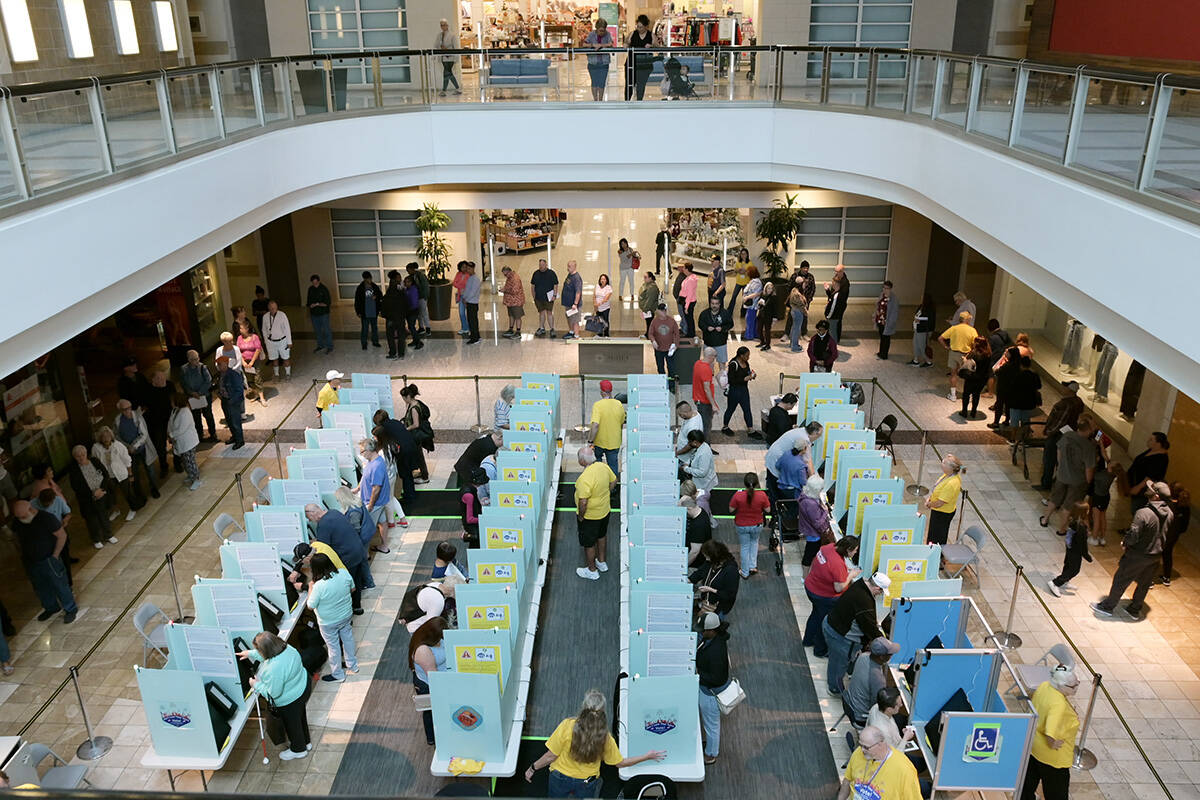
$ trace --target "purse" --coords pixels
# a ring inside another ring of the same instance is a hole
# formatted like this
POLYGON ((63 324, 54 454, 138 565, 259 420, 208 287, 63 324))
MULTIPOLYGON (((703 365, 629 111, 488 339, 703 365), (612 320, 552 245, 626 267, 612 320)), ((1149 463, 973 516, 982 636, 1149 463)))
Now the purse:
POLYGON ((631 265, 633 270, 636 270, 640 268, 641 258, 639 253, 635 253, 632 258, 631 265))
POLYGON ((592 315, 587 318, 585 322, 585 329, 589 332, 600 334, 604 333, 608 329, 602 318, 592 315))
POLYGON ((732 678, 726 687, 722 691, 715 695, 722 715, 727 715, 746 699, 746 694, 740 683, 736 678, 732 678))

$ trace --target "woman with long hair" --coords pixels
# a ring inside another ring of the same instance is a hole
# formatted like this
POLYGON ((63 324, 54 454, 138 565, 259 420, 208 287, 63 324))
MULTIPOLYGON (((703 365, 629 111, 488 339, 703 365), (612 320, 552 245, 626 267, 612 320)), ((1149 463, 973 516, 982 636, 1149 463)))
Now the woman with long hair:
POLYGON ((740 575, 744 580, 757 573, 757 561, 761 529, 764 523, 764 515, 771 505, 766 492, 759 489, 759 480, 756 472, 746 472, 743 479, 745 489, 737 491, 730 500, 729 507, 734 515, 734 522, 739 542, 741 562, 740 575))
MULTIPOLYGON (((749 271, 753 266, 749 252, 746 247, 741 247, 738 251, 734 263, 729 271, 732 275, 734 284, 729 294, 727 309, 728 313, 732 316, 736 305, 738 305, 739 296, 748 284, 750 279, 749 271)), ((741 316, 745 317, 745 309, 743 305, 741 316)))
POLYGON ((261 339, 254 331, 250 321, 244 320, 240 324, 240 334, 237 339, 237 347, 239 351, 242 372, 245 376, 248 389, 247 394, 248 399, 257 399, 263 407, 267 407, 262 379, 258 369, 258 362, 266 360, 261 339))
POLYGON ((660 761, 666 756, 665 751, 652 750, 638 757, 623 758, 615 740, 610 733, 604 695, 598 689, 589 689, 584 697, 582 706, 577 716, 561 721, 546 743, 547 751, 525 771, 525 780, 531 783, 535 772, 549 765, 549 797, 597 797, 600 789, 599 770, 602 761, 619 769, 639 764, 649 760, 660 761))
MULTIPOLYGON (((626 282, 629 286, 629 300, 634 300, 633 296, 637 288, 636 281, 636 270, 633 264, 635 258, 640 258, 639 254, 633 250, 626 238, 620 238, 618 245, 619 293, 618 299, 623 300, 625 295, 626 282)), ((606 287, 608 284, 608 274, 602 274, 606 287)))
MULTIPOLYGON (((414 631, 411 635, 408 652, 408 661, 412 674, 415 695, 429 695, 428 677, 429 673, 445 669, 447 659, 442 637, 447 624, 445 617, 438 615, 430 618, 414 631)), ((432 747, 435 743, 432 711, 424 711, 422 715, 427 742, 432 747)))
POLYGON ((701 611, 714 611, 723 621, 735 604, 740 582, 738 568, 733 556, 725 544, 715 539, 710 539, 701 546, 700 558, 689 580, 697 586, 697 594, 701 611))
POLYGON ((992 356, 990 345, 986 337, 979 336, 974 339, 971 350, 960 369, 960 376, 963 380, 963 390, 960 415, 965 419, 973 418, 978 409, 981 394, 989 382, 992 374, 991 366, 992 356), (973 367, 967 371, 967 360, 973 367))
POLYGON ((355 641, 351 627, 354 583, 348 570, 336 568, 329 556, 318 552, 311 557, 310 566, 312 578, 307 604, 316 614, 319 630, 326 646, 331 674, 322 677, 322 681, 335 682, 344 680, 346 672, 357 675, 358 669, 355 641), (346 666, 343 671, 343 660, 346 666))
POLYGON ((424 452, 434 452, 434 434, 430 423, 431 413, 427 405, 418 399, 419 391, 416 384, 409 384, 401 390, 400 394, 407 407, 401 420, 419 446, 416 452, 420 463, 414 465, 414 470, 419 470, 419 478, 416 483, 427 483, 430 478, 424 452))
POLYGON ((812 566, 804 580, 804 586, 811 603, 812 609, 806 623, 802 645, 813 647, 813 655, 821 658, 828 656, 828 648, 823 631, 822 624, 840 596, 862 572, 851 564, 857 560, 860 543, 859 537, 848 535, 833 543, 826 544, 819 549, 812 566))
POLYGON ((1009 399, 1017 377, 1020 371, 1020 357, 1018 348, 1014 346, 1007 349, 993 366, 992 371, 995 378, 994 389, 995 401, 992 407, 994 414, 993 421, 986 426, 993 429, 1000 428, 1002 415, 1004 419, 1003 426, 1008 427, 1010 419, 1009 399))
MULTIPOLYGON (((610 323, 611 298, 613 291, 608 276, 602 273, 599 277, 594 292, 594 310, 597 317, 604 321, 604 330, 597 336, 604 337, 609 336, 610 323)), ((622 292, 624 281, 622 280, 622 292)))

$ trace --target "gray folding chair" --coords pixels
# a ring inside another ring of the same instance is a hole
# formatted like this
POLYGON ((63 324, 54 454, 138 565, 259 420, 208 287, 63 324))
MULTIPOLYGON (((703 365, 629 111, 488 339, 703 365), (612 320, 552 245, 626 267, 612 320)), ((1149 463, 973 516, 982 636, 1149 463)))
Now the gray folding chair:
POLYGON ((256 467, 250 473, 249 480, 258 495, 258 502, 261 504, 269 504, 270 500, 267 490, 267 486, 272 477, 264 467, 256 467))
POLYGON ((1063 665, 1073 669, 1075 665, 1075 656, 1066 644, 1060 643, 1053 646, 1037 661, 1032 664, 1021 664, 1015 665, 1015 671, 1019 684, 1018 688, 1028 696, 1032 694, 1033 690, 1049 679, 1054 667, 1058 665, 1063 665))
POLYGON ((156 652, 167 661, 167 649, 166 626, 171 620, 165 612, 151 602, 145 602, 134 612, 133 623, 143 640, 143 664, 145 668, 148 654, 152 650, 156 652))
POLYGON ((214 534, 223 541, 234 538, 235 534, 240 534, 244 536, 245 532, 244 528, 239 524, 233 516, 227 513, 221 513, 213 524, 214 534))
POLYGON ((942 546, 942 556, 945 563, 948 577, 955 578, 962 574, 968 567, 972 567, 977 586, 979 586, 979 561, 982 549, 987 539, 987 531, 978 525, 972 525, 965 530, 960 541, 942 546), (959 567, 952 574, 949 568, 950 564, 955 564, 959 567), (965 540, 971 540, 975 546, 968 545, 965 540))
POLYGON ((5 766, 11 786, 19 786, 27 783, 36 785, 43 789, 56 790, 77 789, 81 783, 92 785, 86 778, 87 765, 70 765, 47 746, 42 744, 26 742, 5 766), (52 766, 43 773, 39 774, 39 767, 48 756, 53 759, 52 766))

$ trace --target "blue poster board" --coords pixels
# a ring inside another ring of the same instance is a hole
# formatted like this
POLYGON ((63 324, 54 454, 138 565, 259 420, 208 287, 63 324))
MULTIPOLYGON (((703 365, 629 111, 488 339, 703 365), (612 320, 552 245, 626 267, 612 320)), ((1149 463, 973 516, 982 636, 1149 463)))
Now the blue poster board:
POLYGON ((296 544, 309 541, 309 531, 303 505, 295 506, 273 504, 268 506, 258 506, 251 511, 244 514, 245 525, 248 541, 270 543, 276 546, 281 557, 291 563, 292 553, 296 544))
POLYGON ((539 389, 550 389, 556 392, 561 392, 561 379, 558 373, 550 373, 522 372, 522 388, 539 389))
POLYGON ((169 624, 166 631, 167 643, 170 656, 166 669, 199 672, 205 682, 213 681, 240 707, 245 706, 247 697, 243 694, 231 632, 221 627, 180 624, 169 624))
POLYGON ((676 476, 669 473, 661 474, 655 477, 633 478, 626 487, 626 499, 630 512, 634 512, 644 507, 665 507, 677 506, 679 498, 679 482, 676 476))
POLYGON ((865 450, 871 450, 875 448, 876 439, 874 430, 859 430, 842 429, 829 432, 824 436, 826 461, 822 473, 825 479, 826 490, 831 487, 837 477, 841 453, 848 451, 865 450))
POLYGON ((354 388, 342 386, 338 391, 339 405, 363 406, 369 409, 369 413, 372 420, 375 413, 380 407, 379 393, 374 388, 354 388))
POLYGON ((547 478, 550 461, 548 454, 533 452, 519 452, 502 449, 496 454, 496 460, 499 480, 514 480, 523 481, 527 480, 542 481, 547 478))
MULTIPOLYGON (((809 398, 813 389, 825 387, 841 387, 841 375, 835 372, 825 373, 817 373, 807 372, 800 375, 800 384, 796 391, 798 398, 797 410, 801 415, 805 415, 809 407, 809 398)), ((807 416, 799 422, 807 421, 807 416)))
POLYGON ((510 429, 504 433, 502 449, 520 452, 536 452, 546 454, 548 458, 552 458, 553 451, 551 434, 534 431, 514 431, 510 429))
POLYGON ((621 738, 625 740, 622 752, 639 754, 652 750, 666 750, 666 758, 660 762, 647 762, 636 767, 621 771, 622 777, 640 772, 669 774, 679 767, 686 769, 695 766, 700 744, 698 697, 698 675, 679 675, 668 677, 644 677, 628 680, 628 692, 624 707, 627 711, 627 727, 621 738))
POLYGON ((937 578, 941 555, 941 547, 935 544, 899 545, 883 545, 880 550, 879 562, 876 566, 876 571, 883 572, 891 579, 891 586, 880 596, 885 607, 890 606, 893 600, 902 596, 903 585, 908 581, 929 580, 937 578))
POLYGON ((665 450, 660 450, 653 452, 641 453, 629 447, 625 452, 626 466, 625 470, 626 478, 630 482, 644 478, 651 478, 661 476, 678 476, 677 466, 678 462, 673 454, 673 443, 665 450))
POLYGON ((337 455, 337 461, 341 477, 353 486, 358 480, 358 466, 356 456, 356 444, 352 440, 352 434, 348 429, 330 428, 322 428, 316 429, 306 428, 305 433, 305 443, 307 448, 333 450, 337 455))
POLYGON ((456 588, 456 606, 459 627, 463 630, 489 630, 496 629, 508 631, 511 645, 515 650, 519 636, 525 629, 525 620, 518 602, 519 598, 512 585, 459 584, 456 588))
POLYGON ((995 681, 999 674, 1001 661, 999 652, 993 649, 948 649, 926 651, 925 663, 919 665, 913 692, 913 707, 910 715, 912 723, 919 731, 940 711, 955 692, 962 688, 974 712, 1007 712, 1002 700, 995 690, 995 681))
POLYGON ((863 510, 869 506, 888 506, 902 503, 904 498, 904 481, 900 478, 883 478, 877 479, 859 478, 849 490, 846 498, 847 512, 847 525, 844 533, 862 537, 863 510))
POLYGON ((864 508, 860 535, 861 541, 858 563, 861 569, 868 574, 874 572, 879 561, 880 548, 885 545, 922 544, 924 539, 925 519, 917 513, 917 506, 892 504, 880 506, 871 505, 864 508))
MULTIPOLYGON (((893 662, 899 664, 911 663, 917 650, 926 648, 934 637, 939 638, 944 648, 968 648, 971 644, 965 640, 965 630, 969 607, 960 596, 902 600, 892 603, 893 617, 891 640, 900 646, 900 651, 893 656, 893 662)), ((914 581, 911 586, 922 582, 914 581)))
POLYGON ((486 762, 505 762, 508 728, 504 723, 501 712, 501 695, 497 690, 495 677, 491 675, 452 671, 448 669, 435 671, 429 675, 431 706, 436 742, 436 756, 439 760, 460 757, 486 762))
POLYGON ((652 453, 673 454, 674 446, 674 438, 669 428, 661 426, 654 426, 647 428, 627 429, 626 434, 627 448, 632 455, 639 456, 652 453))
POLYGON ((277 545, 270 543, 244 542, 226 542, 219 549, 223 578, 250 580, 255 592, 260 593, 278 607, 286 612, 288 607, 283 568, 277 545))
POLYGON ((199 577, 191 589, 197 625, 226 628, 234 636, 242 636, 247 642, 264 629, 253 583, 244 579, 215 579, 199 577))
POLYGON ((666 390, 668 387, 667 376, 655 373, 629 373, 626 378, 628 387, 631 394, 634 390, 657 389, 666 390))
MULTIPOLYGON (((203 685, 203 676, 195 670, 153 669, 134 667, 154 751, 158 756, 179 757, 216 758, 229 740, 218 745, 215 739, 203 685)), ((235 696, 241 697, 240 689, 235 696)))
POLYGON ((823 463, 825 456, 825 432, 834 430, 847 429, 863 429, 865 425, 865 413, 853 405, 833 405, 825 404, 816 408, 814 412, 814 421, 821 423, 823 427, 822 435, 812 442, 814 464, 819 467, 823 463))
POLYGON ((886 451, 878 450, 864 450, 843 453, 840 459, 834 485, 835 492, 833 510, 835 519, 839 519, 847 513, 847 494, 853 480, 865 478, 874 479, 891 477, 892 464, 890 455, 886 451))
POLYGON ((487 585, 514 584, 521 597, 525 598, 526 578, 526 566, 528 558, 523 550, 507 549, 489 549, 485 550, 471 549, 467 551, 468 567, 468 577, 474 582, 487 585))
POLYGON ((843 387, 835 387, 817 386, 807 389, 807 402, 805 420, 815 419, 815 415, 817 410, 827 405, 850 405, 850 389, 843 387))
POLYGON ((1036 728, 1036 716, 1031 713, 986 713, 948 712, 937 755, 934 789, 938 791, 996 791, 1017 793, 1021 789, 1036 728))
POLYGON ((532 431, 553 434, 554 416, 550 408, 545 406, 527 405, 523 406, 513 406, 509 413, 509 431, 532 431))

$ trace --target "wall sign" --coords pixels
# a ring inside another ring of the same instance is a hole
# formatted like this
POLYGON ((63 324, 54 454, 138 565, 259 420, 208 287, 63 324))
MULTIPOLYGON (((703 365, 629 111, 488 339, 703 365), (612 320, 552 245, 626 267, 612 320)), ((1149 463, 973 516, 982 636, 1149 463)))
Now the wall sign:
POLYGON ((192 717, 190 706, 186 704, 176 703, 160 705, 160 717, 163 723, 176 729, 183 729, 191 725, 192 721, 192 717))
POLYGON ((1000 755, 1001 740, 999 723, 975 723, 972 727, 972 731, 966 742, 963 759, 966 763, 998 763, 1000 755))
POLYGON ((465 731, 471 731, 479 727, 483 722, 483 714, 475 708, 470 706, 464 705, 455 710, 451 716, 453 723, 465 731))

